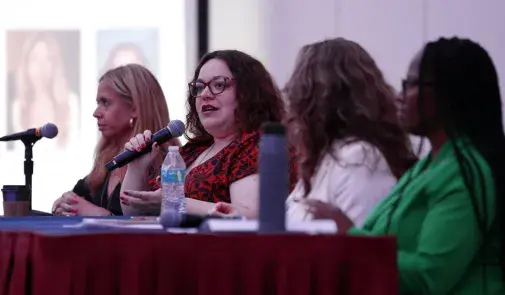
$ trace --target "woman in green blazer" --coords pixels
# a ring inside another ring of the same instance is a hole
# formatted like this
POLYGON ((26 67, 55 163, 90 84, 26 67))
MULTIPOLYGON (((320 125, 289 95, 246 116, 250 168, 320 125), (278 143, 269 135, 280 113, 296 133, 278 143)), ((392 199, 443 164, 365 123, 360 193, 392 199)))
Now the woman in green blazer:
POLYGON ((407 78, 403 82, 403 98, 402 117, 408 132, 428 138, 432 147, 430 155, 420 161, 400 179, 392 193, 372 211, 362 228, 353 227, 350 221, 338 208, 330 208, 325 204, 307 202, 315 216, 326 217, 330 214, 336 222, 340 232, 344 231, 357 235, 393 235, 397 237, 398 251, 399 285, 401 294, 505 294, 503 275, 505 241, 504 236, 505 229, 503 216, 505 175, 505 137, 503 133, 500 90, 496 70, 490 57, 481 46, 467 39, 451 38, 428 43, 414 59, 410 67, 407 78))

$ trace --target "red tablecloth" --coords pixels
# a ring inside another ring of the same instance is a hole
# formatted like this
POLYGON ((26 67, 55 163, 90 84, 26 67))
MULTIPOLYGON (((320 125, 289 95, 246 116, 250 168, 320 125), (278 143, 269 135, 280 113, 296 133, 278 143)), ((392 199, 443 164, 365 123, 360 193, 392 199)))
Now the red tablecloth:
POLYGON ((217 294, 221 295, 236 294, 288 294, 293 295, 324 294, 391 295, 397 294, 398 277, 396 263, 395 239, 391 238, 379 238, 336 236, 307 236, 303 235, 273 236, 240 235, 234 236, 147 234, 108 234, 55 236, 21 232, 0 232, 0 294, 42 294, 46 295, 91 294, 95 295, 106 294, 217 294))

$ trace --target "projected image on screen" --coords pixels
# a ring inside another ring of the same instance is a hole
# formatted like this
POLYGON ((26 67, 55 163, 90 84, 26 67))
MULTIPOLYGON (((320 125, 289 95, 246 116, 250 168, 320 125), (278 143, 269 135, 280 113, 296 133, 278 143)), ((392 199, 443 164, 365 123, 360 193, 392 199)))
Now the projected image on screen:
POLYGON ((98 75, 100 76, 108 70, 123 65, 133 63, 142 65, 149 69, 156 75, 158 70, 158 29, 132 29, 130 30, 105 30, 97 32, 97 51, 98 75))
MULTIPOLYGON (((8 69, 7 78, 8 87, 7 100, 9 112, 7 117, 8 133, 23 131, 30 128, 39 127, 48 122, 58 125, 59 131, 58 137, 51 141, 56 147, 65 148, 72 138, 79 135, 80 109, 79 95, 80 89, 79 81, 80 37, 79 31, 66 31, 47 30, 43 31, 7 31, 7 46, 6 57, 8 69)), ((7 148, 12 149, 15 145, 11 145, 7 148)))

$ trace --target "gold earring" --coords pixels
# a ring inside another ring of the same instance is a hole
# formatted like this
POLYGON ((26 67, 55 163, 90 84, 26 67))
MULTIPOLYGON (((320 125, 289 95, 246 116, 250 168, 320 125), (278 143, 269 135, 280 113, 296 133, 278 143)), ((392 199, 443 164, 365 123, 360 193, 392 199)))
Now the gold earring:
POLYGON ((129 121, 129 124, 132 129, 134 126, 134 120, 132 117, 129 121))

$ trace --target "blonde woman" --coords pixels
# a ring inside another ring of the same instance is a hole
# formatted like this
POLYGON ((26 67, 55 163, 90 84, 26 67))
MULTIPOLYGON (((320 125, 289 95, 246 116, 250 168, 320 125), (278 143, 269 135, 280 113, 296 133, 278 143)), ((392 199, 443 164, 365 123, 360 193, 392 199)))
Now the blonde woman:
MULTIPOLYGON (((53 207, 53 214, 58 215, 100 216, 113 215, 122 215, 122 211, 119 197, 122 182, 126 173, 126 167, 120 168, 109 174, 104 165, 123 149, 125 142, 135 135, 145 130, 158 130, 166 126, 170 120, 167 104, 162 90, 158 82, 152 73, 141 65, 131 64, 110 70, 100 78, 97 93, 97 107, 93 115, 97 120, 98 129, 101 133, 101 138, 97 146, 96 154, 92 171, 83 179, 79 180, 72 191, 63 194, 55 203, 53 207)), ((154 190, 158 188, 156 180, 164 153, 159 153, 150 169, 148 179, 149 189, 154 190)), ((179 141, 175 139, 167 144, 180 146, 179 141)), ((145 208, 149 210, 159 210, 159 202, 157 208, 145 208)), ((166 152, 166 146, 159 148, 166 152)))

